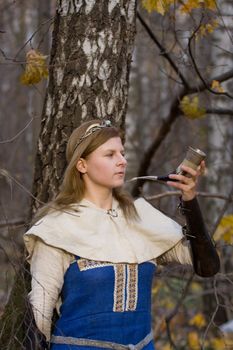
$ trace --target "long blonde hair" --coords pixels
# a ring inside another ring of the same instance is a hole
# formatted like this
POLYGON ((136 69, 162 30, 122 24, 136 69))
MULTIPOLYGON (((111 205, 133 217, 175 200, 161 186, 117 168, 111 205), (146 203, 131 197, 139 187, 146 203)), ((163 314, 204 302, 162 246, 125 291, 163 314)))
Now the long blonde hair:
MULTIPOLYGON (((40 209, 37 212, 33 220, 34 223, 47 214, 52 211, 58 210, 63 211, 72 209, 72 204, 80 202, 84 197, 85 187, 82 176, 76 167, 77 163, 80 158, 86 158, 96 149, 101 145, 113 137, 121 137, 121 132, 117 128, 112 126, 99 129, 92 134, 83 139, 81 143, 77 145, 77 143, 89 127, 93 124, 100 123, 100 120, 96 119, 84 123, 73 131, 68 141, 66 151, 66 157, 68 165, 65 171, 63 179, 57 195, 54 200, 51 201, 40 209)), ((129 193, 120 188, 115 188, 113 191, 113 195, 119 203, 126 219, 137 219, 138 215, 135 207, 133 203, 133 200, 129 193)))

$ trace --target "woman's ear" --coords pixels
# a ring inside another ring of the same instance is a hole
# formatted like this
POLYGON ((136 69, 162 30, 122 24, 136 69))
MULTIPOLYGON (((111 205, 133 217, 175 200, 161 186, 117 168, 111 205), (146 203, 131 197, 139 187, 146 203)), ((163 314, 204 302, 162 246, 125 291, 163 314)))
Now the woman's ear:
POLYGON ((85 174, 87 170, 87 166, 86 162, 84 158, 80 158, 77 163, 76 166, 77 169, 80 173, 85 174))

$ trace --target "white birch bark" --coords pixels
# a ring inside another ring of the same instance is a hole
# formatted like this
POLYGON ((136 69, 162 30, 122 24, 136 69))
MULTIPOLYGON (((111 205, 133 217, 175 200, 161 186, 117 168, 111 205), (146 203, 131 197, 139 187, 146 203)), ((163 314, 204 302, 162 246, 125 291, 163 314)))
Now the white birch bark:
POLYGON ((123 126, 127 106, 130 64, 135 33, 135 22, 136 0, 72 0, 59 0, 57 4, 57 10, 54 27, 52 48, 50 61, 49 82, 43 111, 42 124, 36 163, 34 187, 34 194, 39 199, 45 202, 54 195, 60 183, 65 166, 65 145, 72 130, 85 120, 96 118, 112 118, 119 126, 123 126))

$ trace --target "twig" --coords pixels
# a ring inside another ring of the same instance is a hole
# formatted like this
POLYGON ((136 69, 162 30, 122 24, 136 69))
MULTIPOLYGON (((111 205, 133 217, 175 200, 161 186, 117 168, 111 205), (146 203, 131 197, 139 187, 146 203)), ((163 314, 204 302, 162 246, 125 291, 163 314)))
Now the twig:
POLYGON ((35 118, 33 116, 30 121, 22 128, 24 129, 22 129, 13 137, 12 138, 1 141, 0 140, 0 144, 3 144, 12 142, 25 131, 35 118))
POLYGON ((35 31, 24 44, 18 51, 15 55, 16 56, 12 59, 15 60, 16 60, 17 57, 26 46, 33 38, 41 28, 42 27, 49 22, 53 21, 54 19, 54 17, 52 17, 47 20, 41 23, 35 31))
POLYGON ((21 219, 17 219, 13 220, 9 222, 0 222, 0 228, 8 226, 23 226, 25 224, 25 220, 21 219))
POLYGON ((214 286, 215 296, 217 304, 215 309, 211 317, 210 321, 207 326, 204 334, 202 340, 201 349, 204 350, 204 346, 207 335, 208 332, 211 325, 214 321, 214 319, 216 315, 219 308, 219 300, 217 292, 216 283, 217 283, 216 276, 214 279, 214 286))
POLYGON ((229 115, 233 116, 233 110, 231 109, 216 109, 212 108, 214 109, 206 109, 206 114, 212 114, 225 115, 229 115))
MULTIPOLYGON (((199 192, 196 192, 197 196, 201 197, 214 198, 228 201, 232 202, 233 200, 233 195, 230 196, 224 195, 220 193, 199 192)), ((169 191, 158 194, 150 196, 146 196, 147 201, 159 199, 166 197, 173 196, 180 196, 181 192, 179 191, 169 191)))
POLYGON ((221 95, 226 96, 232 99, 233 99, 233 96, 226 92, 218 92, 212 89, 211 88, 209 84, 207 84, 205 80, 202 76, 198 68, 195 60, 192 53, 191 44, 193 39, 200 28, 202 21, 203 20, 201 20, 198 27, 195 30, 190 37, 188 41, 188 48, 190 57, 193 64, 193 66, 199 78, 207 90, 213 94, 217 95, 221 95))
POLYGON ((233 186, 228 197, 229 198, 225 200, 227 201, 225 202, 223 207, 212 229, 212 232, 210 234, 212 237, 217 228, 228 207, 228 205, 232 202, 233 192, 233 186))
POLYGON ((36 201, 39 203, 44 205, 45 203, 42 201, 41 201, 32 194, 28 189, 12 176, 5 170, 4 169, 0 169, 0 175, 1 175, 9 179, 14 182, 22 189, 31 197, 36 201))
POLYGON ((173 69, 180 78, 186 88, 189 88, 189 85, 185 78, 182 74, 179 69, 171 58, 169 54, 167 53, 165 49, 158 40, 152 31, 143 19, 139 12, 137 12, 137 17, 144 28, 148 34, 155 44, 159 47, 161 55, 168 60, 173 69))
POLYGON ((178 349, 172 339, 170 328, 170 323, 173 318, 177 313, 184 300, 184 298, 186 295, 192 282, 194 277, 194 273, 192 273, 192 274, 187 282, 183 291, 174 308, 165 318, 166 325, 168 337, 171 345, 175 350, 179 350, 178 349))

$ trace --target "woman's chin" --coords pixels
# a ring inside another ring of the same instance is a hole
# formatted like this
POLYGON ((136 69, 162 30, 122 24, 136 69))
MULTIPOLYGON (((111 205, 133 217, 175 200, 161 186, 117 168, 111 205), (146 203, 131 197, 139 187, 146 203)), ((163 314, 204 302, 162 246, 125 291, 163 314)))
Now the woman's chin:
POLYGON ((116 188, 121 187, 124 185, 124 179, 119 180, 121 181, 116 181, 112 187, 112 188, 116 188))

